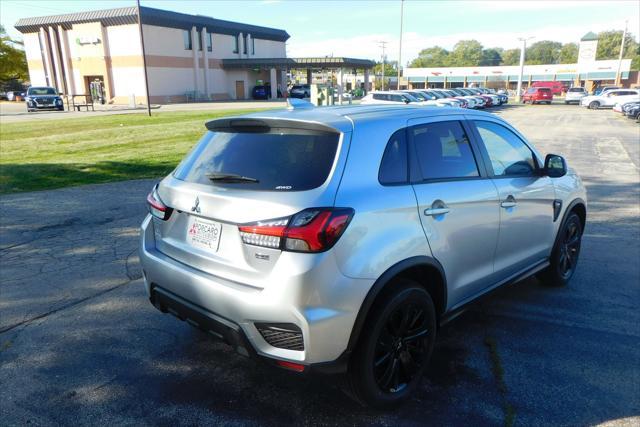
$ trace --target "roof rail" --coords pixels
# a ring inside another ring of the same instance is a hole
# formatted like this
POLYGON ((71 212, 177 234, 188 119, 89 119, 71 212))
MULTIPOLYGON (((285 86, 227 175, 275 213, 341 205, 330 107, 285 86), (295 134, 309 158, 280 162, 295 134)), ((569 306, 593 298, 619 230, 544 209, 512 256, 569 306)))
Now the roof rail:
POLYGON ((314 105, 308 101, 302 99, 292 98, 287 98, 287 109, 290 110, 310 109, 314 108, 314 105))

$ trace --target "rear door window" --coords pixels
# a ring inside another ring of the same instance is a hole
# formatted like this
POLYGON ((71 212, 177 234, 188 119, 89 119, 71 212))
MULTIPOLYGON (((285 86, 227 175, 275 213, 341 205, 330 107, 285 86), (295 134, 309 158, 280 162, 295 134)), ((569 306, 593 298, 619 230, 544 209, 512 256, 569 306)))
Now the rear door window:
POLYGON ((423 180, 462 178, 478 177, 479 173, 469 140, 459 121, 447 121, 415 126, 410 129, 410 133, 423 180))
POLYGON ((195 148, 175 170, 174 176, 183 181, 220 186, 241 190, 282 191, 306 191, 321 186, 327 179, 335 160, 340 134, 333 133, 284 128, 270 128, 265 132, 253 133, 209 131, 195 148), (231 175, 237 178, 218 179, 224 175, 231 175))

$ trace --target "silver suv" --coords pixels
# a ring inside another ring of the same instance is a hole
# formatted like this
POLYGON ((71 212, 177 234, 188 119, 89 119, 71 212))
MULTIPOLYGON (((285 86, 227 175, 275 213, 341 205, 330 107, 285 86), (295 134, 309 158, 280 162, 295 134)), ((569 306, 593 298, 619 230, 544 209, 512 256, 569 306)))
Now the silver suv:
POLYGON ((366 405, 391 407, 410 396, 428 364, 439 326, 460 312, 468 303, 497 287, 536 274, 549 285, 565 285, 575 273, 586 216, 586 193, 580 179, 557 154, 541 157, 520 133, 502 119, 491 114, 449 108, 375 105, 319 108, 293 108, 209 121, 206 134, 173 172, 153 188, 147 199, 150 213, 142 224, 140 253, 146 289, 152 304, 226 341, 240 353, 262 359, 278 367, 302 373, 345 373, 350 395, 366 405))

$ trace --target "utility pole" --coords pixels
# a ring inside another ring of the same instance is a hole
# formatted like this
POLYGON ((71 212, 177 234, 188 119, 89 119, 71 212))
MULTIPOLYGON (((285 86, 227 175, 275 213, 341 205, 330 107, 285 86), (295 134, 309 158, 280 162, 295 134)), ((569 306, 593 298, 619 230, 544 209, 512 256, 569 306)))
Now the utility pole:
POLYGON ((403 8, 404 0, 401 0, 401 6, 400 27, 399 50, 399 54, 397 68, 398 66, 397 75, 397 88, 399 91, 400 87, 401 67, 402 61, 402 46, 403 24, 403 8))
POLYGON ((150 99, 149 94, 149 90, 147 70, 145 50, 144 43, 144 39, 141 20, 140 0, 136 0, 137 8, 137 14, 139 31, 141 46, 143 62, 143 67, 145 83, 146 97, 147 108, 148 116, 151 116, 150 99))
POLYGON ((625 21, 625 29, 624 29, 621 43, 618 61, 616 77, 616 85, 620 85, 621 83, 621 64, 623 56, 624 47, 627 30, 628 25, 628 21, 625 21))
POLYGON ((519 103, 521 99, 522 81, 524 64, 525 60, 525 55, 526 45, 526 41, 535 37, 530 37, 526 38, 519 38, 517 39, 523 42, 520 55, 520 64, 518 80, 517 86, 516 101, 519 103))
POLYGON ((381 81, 382 79, 381 86, 381 90, 385 91, 384 90, 385 70, 385 63, 386 57, 385 50, 387 42, 385 41, 381 41, 380 40, 379 45, 382 49, 382 74, 381 81))

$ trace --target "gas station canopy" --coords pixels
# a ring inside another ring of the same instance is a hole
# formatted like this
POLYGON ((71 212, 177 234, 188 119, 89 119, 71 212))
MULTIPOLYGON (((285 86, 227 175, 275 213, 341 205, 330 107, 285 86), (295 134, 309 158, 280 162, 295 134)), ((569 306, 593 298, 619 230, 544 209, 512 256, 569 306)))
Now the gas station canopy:
POLYGON ((315 69, 320 68, 331 68, 335 69, 344 68, 371 69, 375 66, 375 62, 370 60, 340 57, 309 57, 305 58, 261 58, 239 59, 222 59, 222 67, 226 69, 245 69, 270 68, 307 69, 311 68, 315 69))

